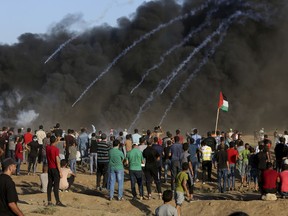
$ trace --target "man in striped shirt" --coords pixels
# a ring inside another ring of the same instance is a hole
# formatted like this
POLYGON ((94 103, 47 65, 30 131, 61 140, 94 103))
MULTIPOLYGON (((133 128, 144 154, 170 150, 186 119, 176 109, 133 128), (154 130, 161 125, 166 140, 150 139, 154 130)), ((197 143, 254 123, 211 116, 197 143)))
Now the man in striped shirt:
POLYGON ((110 146, 107 142, 107 137, 105 133, 102 133, 101 135, 101 139, 98 143, 97 156, 97 171, 96 186, 97 190, 102 190, 102 188, 107 188, 108 173, 109 155, 110 146), (103 178, 102 187, 100 187, 101 178, 103 175, 103 178))

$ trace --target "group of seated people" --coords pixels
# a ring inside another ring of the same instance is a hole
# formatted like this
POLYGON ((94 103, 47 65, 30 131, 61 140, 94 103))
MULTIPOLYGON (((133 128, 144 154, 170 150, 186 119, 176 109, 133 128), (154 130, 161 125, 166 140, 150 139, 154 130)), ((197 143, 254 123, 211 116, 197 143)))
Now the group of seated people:
POLYGON ((275 198, 277 193, 281 195, 284 199, 288 197, 288 159, 284 159, 283 161, 282 170, 281 172, 277 172, 277 170, 273 169, 273 165, 271 162, 267 162, 267 169, 263 171, 261 175, 262 177, 259 181, 259 185, 261 192, 262 195, 264 195, 262 198, 265 199, 265 195, 270 194, 269 195, 273 194, 275 198))

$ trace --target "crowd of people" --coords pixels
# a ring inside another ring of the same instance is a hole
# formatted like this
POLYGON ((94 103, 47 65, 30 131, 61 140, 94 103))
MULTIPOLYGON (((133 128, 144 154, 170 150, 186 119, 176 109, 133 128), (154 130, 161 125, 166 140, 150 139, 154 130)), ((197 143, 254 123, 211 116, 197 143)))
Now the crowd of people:
MULTIPOLYGON (((275 143, 270 140, 266 134, 261 137, 257 145, 253 147, 243 141, 241 133, 231 129, 227 132, 208 132, 206 137, 201 136, 196 128, 189 133, 183 134, 178 128, 173 135, 169 130, 165 134, 159 126, 140 134, 137 128, 130 135, 126 129, 117 133, 112 129, 106 134, 101 131, 89 133, 83 127, 79 133, 69 128, 66 134, 61 128, 58 122, 53 130, 45 131, 42 125, 33 134, 31 128, 27 128, 26 132, 19 128, 15 134, 14 128, 3 127, 0 136, 0 152, 3 174, 9 168, 9 175, 36 175, 37 166, 42 165, 43 172, 40 176, 42 192, 47 192, 48 205, 53 205, 51 195, 53 189, 56 205, 64 207, 59 197, 59 191, 69 191, 77 173, 77 163, 81 165, 81 160, 89 159, 89 169, 90 175, 96 174, 96 190, 109 193, 109 201, 115 199, 114 190, 117 181, 118 187, 117 200, 124 200, 124 181, 125 169, 129 170, 129 174, 132 197, 140 200, 152 198, 152 183, 154 182, 159 199, 163 199, 164 204, 156 209, 156 215, 180 215, 183 202, 192 202, 195 183, 204 185, 216 181, 219 193, 226 193, 244 187, 253 187, 254 191, 259 191, 264 197, 279 194, 285 199, 288 195, 288 139, 284 136, 288 134, 285 130, 283 137, 278 135, 275 143), (171 184, 171 190, 167 190, 162 193, 162 184, 171 184), (21 163, 27 163, 28 167, 26 172, 21 169, 21 163), (213 168, 217 173, 217 179, 212 179, 212 172, 213 168), (168 205, 174 196, 176 206, 168 205), (238 188, 235 183, 237 179, 240 183, 238 188), (143 192, 146 185, 147 193, 143 192), (201 176, 197 173, 201 170, 201 176), (138 192, 135 188, 138 184, 138 192)), ((9 199, 5 209, 21 216, 21 211, 17 208, 11 208, 9 199)), ((17 199, 14 195, 12 202, 17 204, 17 199)), ((5 206, 1 197, 0 205, 5 206)), ((0 184, 0 189, 2 192, 4 186, 0 184)), ((0 183, 4 178, 2 174, 0 178, 0 183)))

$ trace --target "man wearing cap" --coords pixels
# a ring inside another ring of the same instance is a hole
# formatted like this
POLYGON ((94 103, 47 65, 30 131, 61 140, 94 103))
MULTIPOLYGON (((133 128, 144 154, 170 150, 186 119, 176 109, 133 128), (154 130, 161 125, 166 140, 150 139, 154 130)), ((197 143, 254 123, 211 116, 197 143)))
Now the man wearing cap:
POLYGON ((15 184, 10 176, 15 173, 16 169, 16 162, 11 158, 7 158, 2 161, 2 169, 3 173, 0 176, 0 215, 13 215, 22 216, 24 215, 17 205, 18 197, 15 186, 15 184))

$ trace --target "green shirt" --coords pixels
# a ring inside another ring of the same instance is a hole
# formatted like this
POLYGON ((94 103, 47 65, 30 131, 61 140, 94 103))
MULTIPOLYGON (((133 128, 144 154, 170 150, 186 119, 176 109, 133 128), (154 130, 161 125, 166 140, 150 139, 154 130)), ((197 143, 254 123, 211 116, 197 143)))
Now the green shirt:
POLYGON ((248 162, 249 161, 248 156, 250 155, 250 151, 247 149, 246 149, 242 151, 241 154, 244 162, 248 162))
POLYGON ((111 171, 115 171, 124 170, 123 162, 124 158, 124 155, 122 151, 121 152, 118 148, 114 148, 109 150, 109 167, 111 171))
POLYGON ((141 171, 142 169, 141 164, 143 160, 143 156, 141 151, 137 148, 134 148, 126 154, 128 155, 126 156, 129 162, 129 170, 137 171, 141 171))
POLYGON ((182 185, 182 183, 185 179, 187 182, 188 178, 188 174, 186 172, 182 171, 179 173, 178 174, 176 178, 176 191, 179 192, 184 192, 184 189, 182 185))

